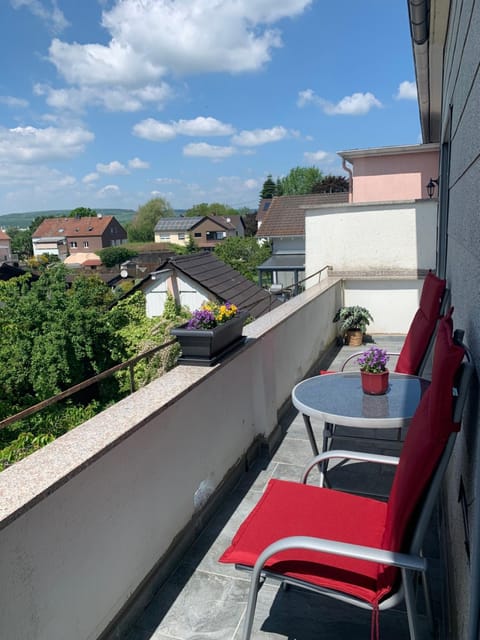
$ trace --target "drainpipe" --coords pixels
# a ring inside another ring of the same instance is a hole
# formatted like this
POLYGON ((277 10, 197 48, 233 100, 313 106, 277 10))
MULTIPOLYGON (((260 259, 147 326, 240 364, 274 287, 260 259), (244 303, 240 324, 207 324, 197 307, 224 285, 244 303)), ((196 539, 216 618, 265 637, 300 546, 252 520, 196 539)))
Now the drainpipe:
POLYGON ((342 162, 342 167, 349 175, 349 203, 353 203, 353 173, 352 169, 348 166, 347 165, 346 161, 343 157, 342 162))

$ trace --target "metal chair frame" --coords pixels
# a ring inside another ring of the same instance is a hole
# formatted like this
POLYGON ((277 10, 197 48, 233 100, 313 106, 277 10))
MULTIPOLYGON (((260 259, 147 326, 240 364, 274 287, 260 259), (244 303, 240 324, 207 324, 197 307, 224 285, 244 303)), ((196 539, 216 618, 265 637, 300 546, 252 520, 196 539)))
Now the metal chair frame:
MULTIPOLYGON (((380 611, 395 606, 404 599, 406 605, 409 631, 411 640, 420 640, 419 621, 415 604, 415 575, 421 575, 425 597, 427 618, 433 632, 433 619, 430 594, 427 579, 428 560, 422 554, 423 542, 441 486, 454 446, 457 434, 452 432, 423 498, 407 554, 351 544, 326 539, 302 536, 294 536, 281 539, 268 546, 258 558, 253 568, 240 565, 235 565, 240 569, 246 569, 252 571, 249 595, 242 636, 242 640, 250 640, 259 588, 266 577, 278 580, 284 584, 291 584, 353 605, 365 609, 373 610, 373 605, 341 592, 318 586, 264 569, 265 564, 271 556, 288 549, 303 549, 317 551, 399 567, 401 576, 397 590, 394 591, 377 606, 380 611)), ((300 482, 306 484, 309 474, 314 467, 322 467, 331 458, 397 465, 401 458, 370 453, 332 450, 320 454, 311 460, 303 471, 300 482)), ((457 377, 457 386, 453 391, 454 397, 453 422, 460 422, 474 368, 467 348, 466 359, 462 364, 457 377)), ((457 330, 454 335, 456 343, 462 343, 463 332, 457 330)))

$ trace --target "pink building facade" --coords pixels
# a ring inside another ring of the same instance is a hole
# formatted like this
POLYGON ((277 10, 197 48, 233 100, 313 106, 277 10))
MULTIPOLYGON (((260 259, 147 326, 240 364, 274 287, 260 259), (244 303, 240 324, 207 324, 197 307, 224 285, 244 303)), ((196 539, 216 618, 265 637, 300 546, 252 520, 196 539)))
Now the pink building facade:
MULTIPOLYGON (((342 157, 344 169, 349 173, 351 185, 350 203, 381 202, 429 198, 426 187, 431 179, 437 180, 439 173, 439 144, 420 144, 416 145, 349 150, 337 153, 342 157)), ((434 197, 438 195, 435 188, 434 197)))

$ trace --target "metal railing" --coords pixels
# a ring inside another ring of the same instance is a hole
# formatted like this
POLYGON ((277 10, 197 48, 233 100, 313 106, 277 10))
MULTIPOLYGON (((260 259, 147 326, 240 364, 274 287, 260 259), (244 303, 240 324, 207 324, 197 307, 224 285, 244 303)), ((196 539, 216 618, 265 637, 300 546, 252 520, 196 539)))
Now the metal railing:
POLYGON ((135 392, 134 371, 134 366, 140 361, 148 358, 160 351, 176 343, 176 338, 162 344, 140 354, 126 361, 108 369, 71 387, 60 393, 21 411, 1 421, 0 422, 0 430, 15 422, 30 416, 71 396, 89 387, 94 384, 112 376, 116 373, 123 370, 128 369, 130 376, 130 393, 135 392))

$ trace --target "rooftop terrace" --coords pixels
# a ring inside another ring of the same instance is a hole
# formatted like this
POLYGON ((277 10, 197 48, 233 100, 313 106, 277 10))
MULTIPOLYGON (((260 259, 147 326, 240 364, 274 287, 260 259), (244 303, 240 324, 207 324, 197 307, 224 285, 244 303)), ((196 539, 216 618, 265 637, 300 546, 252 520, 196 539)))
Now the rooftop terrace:
MULTIPOLYGON (((298 480, 305 464, 313 456, 302 417, 291 404, 284 412, 280 422, 282 438, 277 449, 270 454, 266 450, 249 467, 209 521, 163 585, 154 593, 150 602, 140 601, 107 637, 112 640, 240 640, 249 584, 249 574, 218 562, 218 558, 229 544, 238 527, 256 503, 270 478, 298 480)), ((371 613, 291 586, 287 592, 267 580, 260 593, 252 640, 279 640, 283 638, 305 640, 337 640, 341 638, 370 638, 371 613)), ((392 477, 392 469, 354 463, 329 471, 329 479, 335 487, 371 495, 387 495, 392 477)), ((337 436, 334 448, 361 450, 397 455, 402 445, 384 440, 396 436, 396 432, 368 430, 368 435, 377 439, 374 445, 337 436)), ((397 640, 409 637, 405 608, 401 606, 380 614, 381 637, 397 640)), ((403 336, 375 335, 374 342, 389 351, 398 352, 403 342, 403 336)), ((359 348, 341 347, 333 361, 329 356, 318 363, 318 367, 338 368, 345 358, 359 348)), ((430 571, 438 571, 438 546, 433 525, 426 554, 432 560, 430 571)), ((434 605, 439 618, 439 588, 434 591, 434 605)), ((322 423, 312 420, 316 435, 321 433, 322 423)), ((319 482, 313 472, 310 482, 319 482)), ((342 433, 352 435, 352 428, 342 433)))

